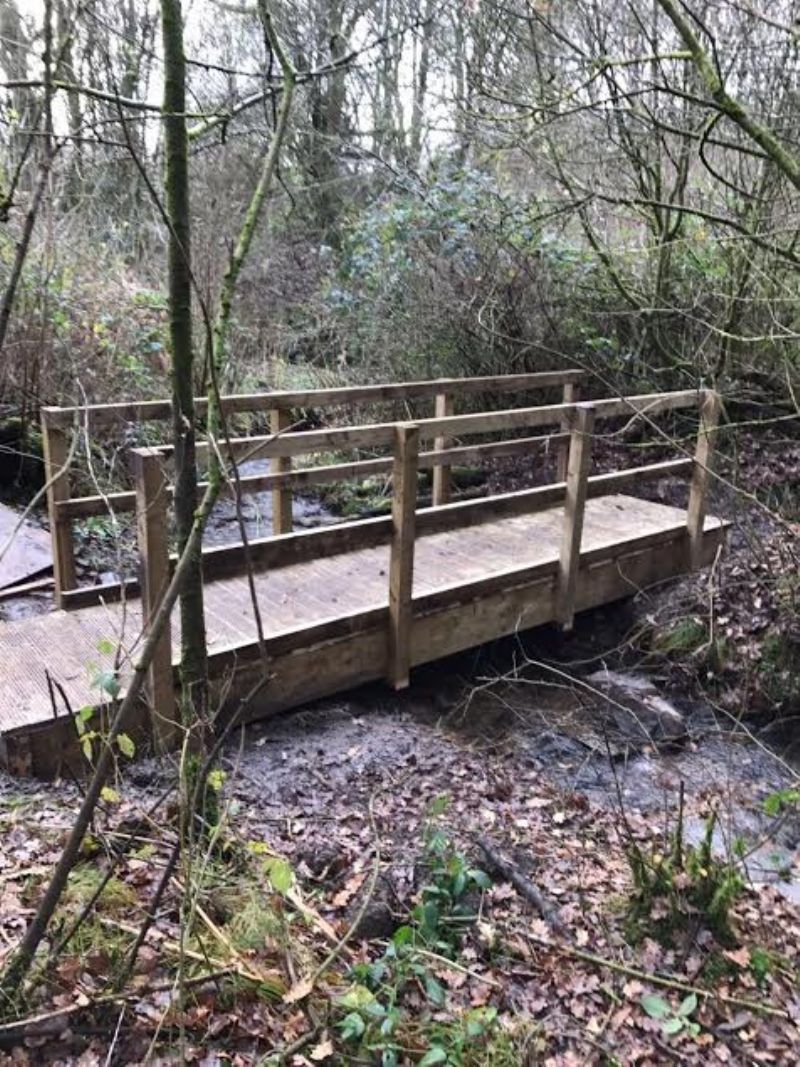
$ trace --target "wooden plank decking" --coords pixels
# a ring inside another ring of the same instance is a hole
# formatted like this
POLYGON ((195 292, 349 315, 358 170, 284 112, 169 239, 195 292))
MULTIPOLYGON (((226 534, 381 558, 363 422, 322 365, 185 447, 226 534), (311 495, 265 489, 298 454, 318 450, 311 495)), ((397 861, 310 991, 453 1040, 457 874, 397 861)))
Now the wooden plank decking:
MULTIPOLYGON (((562 536, 563 510, 560 506, 538 512, 420 536, 416 540, 411 664, 419 663, 555 618, 554 588, 562 536)), ((255 705, 256 712, 282 707, 385 675, 386 665, 389 545, 382 545, 290 565, 257 575, 257 593, 275 677, 255 705)), ((18 733, 52 727, 53 713, 46 672, 59 682, 73 710, 98 702, 99 692, 91 683, 92 670, 108 668, 112 657, 99 651, 106 641, 119 642, 131 657, 142 625, 139 600, 98 606, 75 612, 60 611, 0 626, 0 728, 6 740, 18 733)), ((611 495, 587 501, 576 608, 582 608, 633 593, 639 585, 673 576, 687 570, 688 537, 684 510, 627 496, 611 495)), ((205 594, 211 664, 219 674, 253 659, 255 633, 247 579, 242 576, 207 582, 205 594)), ((705 522, 703 553, 708 563, 721 540, 725 524, 710 517, 705 522)), ((180 649, 177 611, 173 623, 173 649, 180 649)))

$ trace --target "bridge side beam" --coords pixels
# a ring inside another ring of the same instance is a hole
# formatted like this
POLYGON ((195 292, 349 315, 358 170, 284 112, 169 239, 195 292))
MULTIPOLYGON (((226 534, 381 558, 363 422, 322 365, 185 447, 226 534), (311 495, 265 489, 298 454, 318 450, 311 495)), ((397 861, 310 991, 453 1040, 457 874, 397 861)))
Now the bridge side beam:
POLYGON ((412 603, 419 443, 419 428, 413 424, 401 424, 396 427, 393 476, 392 531, 389 577, 389 621, 387 679, 395 689, 404 689, 410 684, 412 603))
POLYGON ((556 608, 556 618, 565 630, 570 630, 573 624, 584 519, 587 496, 592 443, 596 414, 594 404, 582 403, 576 406, 572 424, 566 478, 566 489, 556 608))
MULTIPOLYGON (((143 633, 147 631, 165 593, 170 579, 167 483, 160 454, 155 449, 141 448, 132 450, 131 461, 136 490, 137 535, 140 558, 140 579, 143 633)), ((153 734, 157 748, 162 751, 171 748, 177 727, 176 706, 173 680, 171 627, 167 625, 159 641, 148 672, 147 691, 152 716, 153 734)))
POLYGON ((701 566, 703 535, 708 502, 708 493, 712 470, 721 409, 721 397, 716 391, 708 390, 702 402, 700 409, 700 423, 696 446, 687 513, 687 527, 689 535, 690 553, 690 563, 693 570, 701 566))

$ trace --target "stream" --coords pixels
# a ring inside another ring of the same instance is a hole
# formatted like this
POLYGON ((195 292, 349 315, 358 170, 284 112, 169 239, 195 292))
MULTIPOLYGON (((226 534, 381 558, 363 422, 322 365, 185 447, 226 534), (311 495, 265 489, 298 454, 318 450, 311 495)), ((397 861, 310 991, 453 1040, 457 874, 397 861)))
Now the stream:
POLYGON ((277 818, 299 812, 302 819, 330 818, 331 811, 363 791, 363 782, 373 783, 400 770, 411 775, 444 774, 456 789, 469 788, 462 780, 465 757, 481 752, 491 772, 513 787, 533 774, 570 796, 581 795, 614 818, 621 807, 642 813, 654 824, 672 832, 681 781, 685 786, 685 840, 696 845, 705 834, 706 818, 713 806, 718 815, 713 845, 718 856, 728 858, 744 851, 743 871, 752 883, 771 883, 792 902, 800 903, 800 817, 792 808, 784 816, 768 817, 763 806, 768 795, 797 786, 797 771, 777 754, 699 703, 680 702, 687 734, 680 744, 658 747, 616 728, 601 699, 587 700, 570 688, 523 679, 485 683, 476 690, 467 673, 475 670, 475 653, 417 670, 413 686, 404 694, 391 694, 377 684, 246 728, 244 740, 228 746, 227 758, 233 780, 241 780, 243 797, 259 796, 259 809, 277 818))
MULTIPOLYGON (((86 531, 77 539, 76 562, 80 585, 117 582, 120 576, 130 577, 136 574, 138 556, 135 541, 135 522, 130 514, 119 515, 119 551, 111 528, 98 527, 94 530, 87 524, 86 531)), ((209 520, 204 536, 204 546, 217 546, 239 542, 241 538, 236 503, 232 498, 225 496, 219 500, 209 520)), ((244 495, 241 506, 241 517, 249 540, 271 534, 273 509, 271 491, 244 495)), ((32 617, 53 610, 54 600, 52 590, 43 590, 24 596, 0 600, 0 620, 12 621, 32 617)), ((342 520, 313 496, 294 493, 292 504, 293 525, 296 530, 336 523, 342 520)), ((239 475, 246 476, 268 473, 270 461, 253 460, 240 464, 239 475)), ((39 513, 33 516, 34 523, 44 525, 45 521, 39 513)))

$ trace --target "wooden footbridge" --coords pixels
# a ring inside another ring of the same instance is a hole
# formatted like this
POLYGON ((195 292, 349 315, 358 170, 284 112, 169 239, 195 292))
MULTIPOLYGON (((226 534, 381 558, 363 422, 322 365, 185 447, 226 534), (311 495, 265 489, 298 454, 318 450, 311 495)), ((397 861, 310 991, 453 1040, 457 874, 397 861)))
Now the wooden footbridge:
MULTIPOLYGON (((577 401, 581 372, 569 371, 224 397, 226 415, 269 414, 271 434, 232 438, 223 449, 233 462, 264 459, 266 471, 232 479, 230 490, 247 494, 272 491, 273 535, 203 550, 209 664, 220 702, 234 703, 269 663, 269 678, 246 714, 255 718, 379 678, 403 688, 413 667, 550 620, 570 627, 574 614, 709 563, 723 541, 725 524, 706 515, 709 472, 719 409, 716 393, 691 391, 577 401), (298 488, 377 475, 391 478, 392 514, 293 532, 292 493, 298 488), (657 433, 663 415, 680 420, 684 439, 693 416, 697 440, 676 459, 604 473, 591 473, 592 439, 638 420, 657 433), (555 455, 555 482, 500 495, 451 501, 452 466, 510 455, 527 456, 542 469, 548 451, 555 455), (404 420, 294 430, 298 412, 312 408, 332 422, 360 407, 405 404, 404 420), (678 476, 688 481, 688 507, 681 509, 646 499, 640 492, 648 483, 678 476), (455 415, 454 401, 484 402, 491 394, 514 395, 516 406, 455 415), (432 506, 418 507, 418 471, 432 470, 432 506), (561 402, 528 407, 532 393, 556 392, 561 402), (258 642, 252 591, 259 607, 264 641, 258 642), (434 404, 433 417, 415 417, 425 401, 434 404)), ((108 495, 72 496, 69 458, 74 433, 108 435, 124 426, 171 418, 168 401, 44 409, 43 425, 57 610, 0 626, 0 727, 6 764, 13 770, 44 775, 55 773, 76 739, 75 713, 90 706, 102 717, 104 700, 124 684, 175 563, 169 542, 170 447, 129 449, 134 489, 108 495), (80 586, 76 579, 73 534, 75 520, 128 511, 137 514, 140 579, 106 585, 80 586)), ((138 730, 166 736, 174 716, 179 625, 176 612, 150 669, 148 703, 142 706, 138 730)), ((208 457, 208 442, 199 445, 200 458, 208 457)))

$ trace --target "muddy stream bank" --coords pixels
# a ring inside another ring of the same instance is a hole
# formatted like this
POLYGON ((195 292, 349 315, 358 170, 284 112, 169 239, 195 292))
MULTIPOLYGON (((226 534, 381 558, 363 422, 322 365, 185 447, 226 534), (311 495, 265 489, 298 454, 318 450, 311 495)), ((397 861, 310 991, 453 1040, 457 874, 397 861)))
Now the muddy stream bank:
POLYGON ((771 817, 764 812, 766 798, 797 783, 793 764, 705 705, 674 698, 686 725, 684 737, 666 744, 653 743, 638 729, 620 728, 620 713, 601 693, 579 692, 567 685, 530 677, 508 681, 464 677, 476 664, 463 659, 421 672, 407 694, 389 695, 377 685, 251 727, 226 748, 225 763, 238 802, 248 808, 258 796, 253 815, 300 825, 300 837, 316 821, 324 826, 344 808, 355 806, 363 817, 370 794, 402 777, 406 790, 433 779, 442 792, 458 794, 469 805, 471 775, 489 776, 512 817, 534 799, 543 782, 573 804, 577 798, 597 808, 599 817, 617 817, 621 808, 645 814, 654 826, 672 832, 681 782, 686 792, 686 833, 689 841, 700 841, 712 806, 718 813, 717 852, 728 855, 744 851, 747 876, 755 883, 772 882, 783 894, 800 904, 800 886, 796 882, 800 860, 800 820, 793 814, 771 817))

